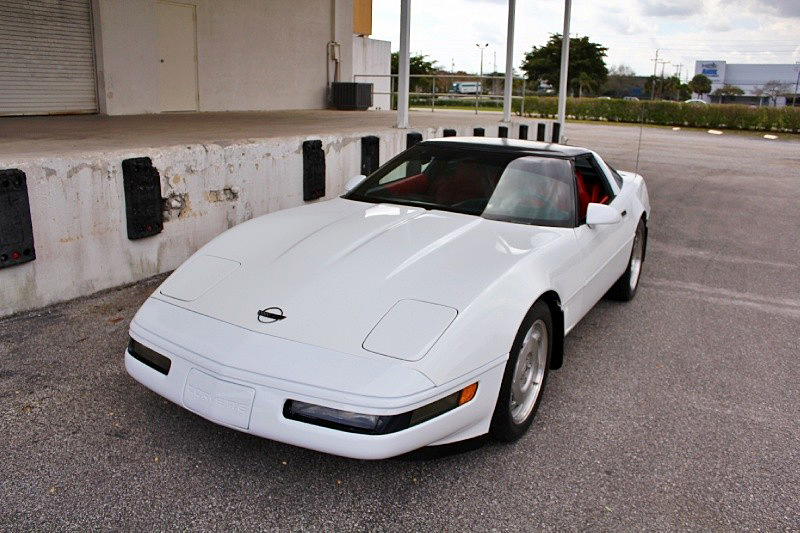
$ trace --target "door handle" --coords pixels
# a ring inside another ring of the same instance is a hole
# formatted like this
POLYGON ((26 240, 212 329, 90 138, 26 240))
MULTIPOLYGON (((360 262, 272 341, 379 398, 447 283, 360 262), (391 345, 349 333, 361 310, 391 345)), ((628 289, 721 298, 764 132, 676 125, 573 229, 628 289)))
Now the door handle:
POLYGON ((627 214, 627 210, 624 210, 620 213, 622 217, 625 217, 627 214))

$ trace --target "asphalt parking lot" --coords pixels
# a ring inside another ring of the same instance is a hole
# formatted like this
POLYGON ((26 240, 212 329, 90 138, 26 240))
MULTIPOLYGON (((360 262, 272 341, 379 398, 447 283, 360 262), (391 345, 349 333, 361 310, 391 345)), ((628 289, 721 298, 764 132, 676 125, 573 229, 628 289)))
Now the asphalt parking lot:
MULTIPOLYGON (((799 530, 800 522, 800 141, 767 141, 751 136, 644 128, 639 167, 649 186, 653 210, 648 251, 638 296, 629 304, 602 301, 567 338, 565 367, 551 374, 544 399, 530 432, 513 446, 479 441, 464 449, 372 462, 343 459, 264 440, 219 427, 161 399, 126 376, 122 358, 129 319, 161 278, 0 321, 0 530, 121 529, 444 530, 799 530)), ((621 170, 635 168, 638 127, 572 123, 567 129, 571 144, 590 146, 621 170)))

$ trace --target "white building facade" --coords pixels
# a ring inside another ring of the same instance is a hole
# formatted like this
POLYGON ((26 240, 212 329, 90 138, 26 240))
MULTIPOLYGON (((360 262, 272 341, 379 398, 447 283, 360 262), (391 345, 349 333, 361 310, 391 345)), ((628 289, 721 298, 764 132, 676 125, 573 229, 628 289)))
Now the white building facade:
POLYGON ((354 20, 366 5, 371 18, 371 2, 360 0, 61 0, 0 0, 0 115, 98 113, 111 115, 198 111, 251 111, 285 109, 319 109, 328 106, 328 85, 333 81, 353 81, 353 74, 389 74, 390 64, 389 43, 369 39, 363 30, 354 33, 354 20), (364 71, 354 72, 354 62, 364 71))
MULTIPOLYGON (((796 105, 800 105, 800 98, 796 97, 800 83, 800 63, 794 64, 732 64, 722 60, 704 60, 695 62, 695 75, 702 74, 709 78, 712 83, 711 95, 716 90, 728 85, 738 87, 744 91, 744 95, 728 100, 740 103, 774 104, 778 106, 791 105, 797 100, 796 105), (781 94, 772 102, 764 90, 771 82, 776 82, 781 85, 781 94)), ((716 101, 715 97, 711 96, 712 101, 716 101)))

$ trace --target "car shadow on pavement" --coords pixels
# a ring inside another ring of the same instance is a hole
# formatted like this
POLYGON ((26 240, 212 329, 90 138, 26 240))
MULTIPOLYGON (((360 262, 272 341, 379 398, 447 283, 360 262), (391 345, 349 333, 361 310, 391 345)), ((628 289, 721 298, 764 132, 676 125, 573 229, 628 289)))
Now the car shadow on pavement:
POLYGON ((472 452, 481 448, 491 441, 489 435, 484 435, 474 438, 449 444, 434 446, 430 446, 418 449, 399 456, 394 459, 404 461, 426 461, 446 458, 465 453, 472 452))

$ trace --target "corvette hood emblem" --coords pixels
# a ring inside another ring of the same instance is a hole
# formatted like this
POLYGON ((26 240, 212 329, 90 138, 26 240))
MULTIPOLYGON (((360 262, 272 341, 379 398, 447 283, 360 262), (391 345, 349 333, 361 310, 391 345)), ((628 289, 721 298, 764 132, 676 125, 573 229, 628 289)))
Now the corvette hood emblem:
POLYGON ((268 324, 276 322, 282 320, 286 318, 282 309, 278 307, 270 307, 257 311, 257 317, 259 322, 268 324))

